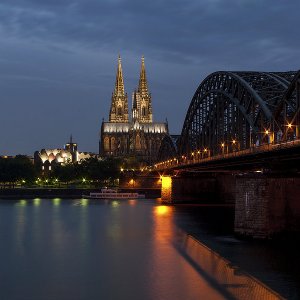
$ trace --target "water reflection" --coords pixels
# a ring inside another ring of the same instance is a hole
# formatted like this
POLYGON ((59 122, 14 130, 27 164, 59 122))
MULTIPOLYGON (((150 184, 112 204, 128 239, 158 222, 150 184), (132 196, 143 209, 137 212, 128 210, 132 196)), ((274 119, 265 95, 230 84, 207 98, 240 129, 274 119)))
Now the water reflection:
POLYGON ((135 199, 129 199, 128 202, 129 205, 133 206, 137 204, 137 200, 135 199))
POLYGON ((112 207, 114 208, 118 208, 120 204, 120 202, 115 200, 114 199, 111 203, 112 207))
POLYGON ((151 259, 151 294, 152 292, 151 299, 212 299, 216 300, 225 298, 221 293, 213 288, 185 259, 181 256, 179 256, 174 245, 178 243, 178 239, 182 237, 183 233, 176 226, 173 219, 174 215, 174 206, 158 205, 153 208, 154 227, 153 230, 153 253, 151 259))
MULTIPOLYGON (((203 224, 195 224, 194 220, 179 207, 161 205, 149 200, 90 200, 86 199, 68 200, 55 199, 47 200, 37 198, 32 200, 22 200, 15 202, 0 202, 0 257, 2 257, 0 272, 0 299, 18 300, 23 299, 37 300, 66 299, 123 299, 138 300, 167 299, 176 300, 213 299, 276 299, 280 297, 255 279, 233 266, 226 260, 185 233, 192 227, 203 227, 203 224), (179 219, 188 226, 179 228, 179 219)), ((197 216, 204 224, 207 219, 197 216)), ((238 247, 235 244, 232 251, 238 247)))
POLYGON ((61 198, 54 198, 52 201, 53 205, 55 206, 59 206, 61 202, 61 198))
POLYGON ((81 206, 85 207, 89 204, 89 200, 87 199, 81 199, 81 206))
POLYGON ((254 300, 267 299, 267 300, 282 299, 282 297, 270 289, 253 277, 247 274, 235 266, 231 265, 229 261, 226 260, 219 255, 191 236, 189 235, 183 235, 183 238, 180 244, 176 244, 174 245, 182 256, 209 282, 227 298, 232 299, 254 300))
POLYGON ((40 198, 35 198, 34 200, 33 198, 33 202, 34 206, 40 206, 41 200, 40 198))
POLYGON ((170 206, 162 205, 158 205, 160 206, 156 206, 155 209, 155 214, 158 216, 163 216, 163 215, 167 216, 171 214, 172 210, 170 206))

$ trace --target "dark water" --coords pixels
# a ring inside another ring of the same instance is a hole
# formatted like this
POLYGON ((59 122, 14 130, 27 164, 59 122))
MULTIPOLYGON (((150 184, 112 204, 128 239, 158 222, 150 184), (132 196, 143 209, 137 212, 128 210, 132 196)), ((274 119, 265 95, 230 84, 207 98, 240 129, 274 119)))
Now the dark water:
POLYGON ((160 299, 164 300, 223 299, 279 299, 277 292, 289 299, 299 299, 299 251, 294 244, 283 246, 240 241, 232 236, 232 210, 218 207, 175 207, 165 206, 154 200, 93 201, 84 199, 74 200, 63 200, 59 199, 45 200, 0 200, 0 300, 89 299, 160 299), (244 269, 259 280, 245 274, 244 269), (261 281, 268 285, 271 289, 263 285, 261 281))

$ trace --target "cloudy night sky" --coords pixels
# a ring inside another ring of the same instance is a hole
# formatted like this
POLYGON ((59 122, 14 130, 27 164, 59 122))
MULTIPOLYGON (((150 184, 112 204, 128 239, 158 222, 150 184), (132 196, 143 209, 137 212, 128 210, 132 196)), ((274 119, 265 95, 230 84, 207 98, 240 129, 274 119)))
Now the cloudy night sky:
POLYGON ((115 0, 0 0, 0 155, 30 154, 42 148, 62 147, 72 133, 80 151, 98 151, 99 132, 102 119, 108 119, 111 95, 114 85, 118 53, 122 56, 123 73, 129 100, 138 83, 141 55, 145 56, 146 69, 153 103, 154 121, 168 120, 170 133, 179 134, 191 99, 198 85, 211 72, 222 70, 252 70, 283 71, 300 69, 299 53, 300 39, 297 32, 300 27, 300 0, 196 0, 192 1, 172 0, 165 1, 115 0))

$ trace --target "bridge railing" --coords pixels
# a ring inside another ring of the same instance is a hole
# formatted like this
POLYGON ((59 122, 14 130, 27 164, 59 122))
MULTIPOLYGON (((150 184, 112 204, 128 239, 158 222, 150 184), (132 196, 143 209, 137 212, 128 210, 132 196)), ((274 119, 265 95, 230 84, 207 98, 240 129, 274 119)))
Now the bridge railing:
POLYGON ((239 157, 254 154, 273 151, 278 151, 278 150, 291 148, 296 146, 300 146, 300 139, 295 139, 295 140, 283 142, 275 144, 265 144, 257 146, 242 150, 210 156, 203 158, 195 156, 194 155, 192 159, 186 156, 183 156, 179 158, 177 157, 166 161, 160 162, 154 165, 154 168, 158 170, 175 167, 209 162, 218 160, 227 159, 235 157, 239 157))

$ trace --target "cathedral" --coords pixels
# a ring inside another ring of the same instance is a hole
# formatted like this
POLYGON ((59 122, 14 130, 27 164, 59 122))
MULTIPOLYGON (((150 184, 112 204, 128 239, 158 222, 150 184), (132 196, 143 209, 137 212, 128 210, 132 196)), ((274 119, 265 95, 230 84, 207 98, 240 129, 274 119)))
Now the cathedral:
POLYGON ((168 132, 168 126, 167 122, 153 122, 153 115, 151 97, 148 87, 146 75, 144 56, 142 57, 140 74, 138 86, 132 95, 132 101, 131 114, 129 113, 127 93, 125 91, 121 60, 119 55, 115 86, 111 100, 111 104, 108 122, 102 121, 99 154, 103 156, 126 157, 134 157, 141 161, 151 163, 156 161, 158 152, 162 139, 168 132))

